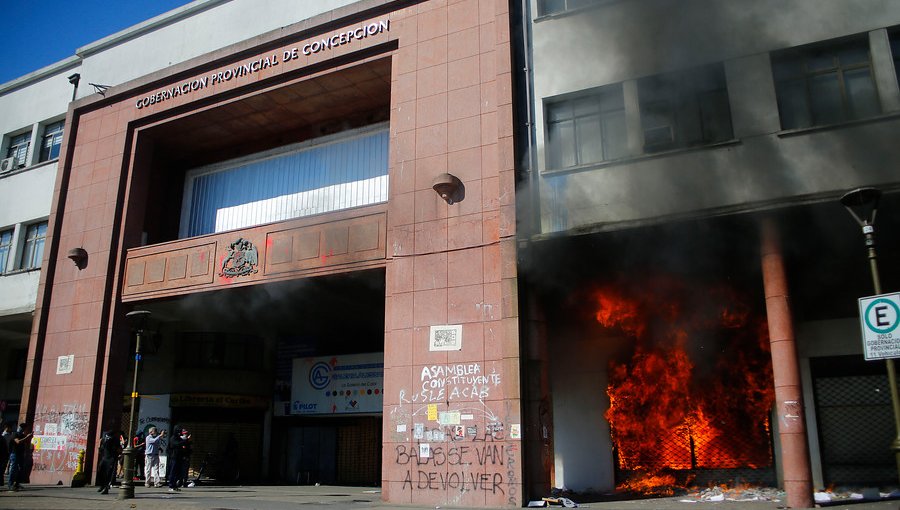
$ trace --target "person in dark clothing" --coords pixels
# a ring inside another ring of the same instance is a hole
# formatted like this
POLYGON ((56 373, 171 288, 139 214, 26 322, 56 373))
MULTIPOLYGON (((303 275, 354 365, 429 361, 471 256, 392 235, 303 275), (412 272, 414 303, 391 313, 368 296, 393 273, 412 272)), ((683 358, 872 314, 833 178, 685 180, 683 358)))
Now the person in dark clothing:
POLYGON ((4 478, 10 454, 9 442, 7 440, 7 435, 11 435, 12 431, 12 426, 8 423, 3 423, 3 436, 0 440, 0 485, 4 485, 4 478))
POLYGON ((121 452, 120 442, 115 434, 111 431, 107 430, 102 433, 99 449, 99 454, 100 460, 97 471, 97 479, 98 493, 107 494, 111 485, 115 479, 118 458, 121 452))
POLYGON ((8 486, 11 491, 17 491, 21 489, 20 484, 23 480, 22 475, 26 455, 31 452, 31 439, 33 435, 30 430, 30 425, 26 423, 21 423, 10 444, 11 448, 9 459, 9 463, 10 467, 9 472, 8 486))
POLYGON ((175 432, 169 443, 169 460, 172 464, 171 470, 168 477, 168 484, 170 492, 180 491, 179 484, 187 486, 187 473, 192 452, 192 438, 187 429, 181 429, 176 436, 175 432))

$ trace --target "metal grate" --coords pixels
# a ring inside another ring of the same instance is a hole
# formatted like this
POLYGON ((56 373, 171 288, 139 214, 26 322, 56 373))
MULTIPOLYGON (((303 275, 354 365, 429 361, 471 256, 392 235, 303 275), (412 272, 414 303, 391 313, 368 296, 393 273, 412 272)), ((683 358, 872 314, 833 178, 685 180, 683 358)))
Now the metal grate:
POLYGON ((894 438, 892 412, 887 374, 815 378, 814 382, 816 406, 824 482, 830 485, 887 484, 896 483, 896 465, 889 447, 894 438))

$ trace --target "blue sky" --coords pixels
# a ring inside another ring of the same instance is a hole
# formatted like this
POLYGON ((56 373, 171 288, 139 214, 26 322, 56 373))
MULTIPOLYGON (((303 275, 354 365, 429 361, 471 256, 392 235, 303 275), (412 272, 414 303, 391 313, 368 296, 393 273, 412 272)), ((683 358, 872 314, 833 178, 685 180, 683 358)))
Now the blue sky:
POLYGON ((75 49, 190 2, 188 0, 0 0, 0 10, 4 16, 4 35, 3 40, 4 57, 0 66, 0 83, 4 83, 66 58, 75 54, 75 49))

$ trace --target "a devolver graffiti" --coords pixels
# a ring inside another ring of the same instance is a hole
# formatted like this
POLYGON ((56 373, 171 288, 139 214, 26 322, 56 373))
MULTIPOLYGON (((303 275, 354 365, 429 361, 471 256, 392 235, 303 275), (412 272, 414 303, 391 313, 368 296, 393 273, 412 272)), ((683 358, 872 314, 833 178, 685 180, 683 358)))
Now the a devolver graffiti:
POLYGON ((491 407, 506 405, 495 402, 490 406, 484 402, 501 383, 501 374, 492 368, 486 373, 482 363, 468 363, 424 366, 419 369, 419 378, 415 388, 400 388, 399 393, 399 406, 394 407, 386 417, 395 433, 392 439, 396 444, 390 460, 402 468, 401 490, 413 492, 428 491, 443 492, 446 504, 464 504, 466 495, 484 494, 488 502, 519 506, 517 457, 520 426, 509 421, 508 411, 498 415, 491 407))
POLYGON ((61 404, 52 406, 43 405, 39 406, 34 417, 34 438, 33 443, 35 448, 33 470, 51 472, 72 472, 77 468, 78 452, 87 448, 87 438, 89 423, 89 415, 84 404, 61 404))

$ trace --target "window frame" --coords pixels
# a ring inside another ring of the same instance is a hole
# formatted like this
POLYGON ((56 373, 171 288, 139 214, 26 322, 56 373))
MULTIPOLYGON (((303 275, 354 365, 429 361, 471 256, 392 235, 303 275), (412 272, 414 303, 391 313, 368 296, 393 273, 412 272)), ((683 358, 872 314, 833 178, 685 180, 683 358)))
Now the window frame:
POLYGON ((28 155, 32 141, 32 131, 28 130, 20 133, 7 135, 8 142, 4 152, 4 159, 14 157, 16 158, 16 168, 22 168, 28 165, 28 155))
POLYGON ((537 0, 536 3, 538 17, 549 17, 562 15, 592 8, 605 4, 610 3, 617 0, 537 0), (550 10, 547 5, 552 2, 561 4, 561 8, 550 10))
POLYGON ((15 228, 9 228, 5 229, 0 229, 0 274, 6 273, 10 264, 10 260, 15 258, 13 249, 14 251, 15 228), (8 239, 5 242, 4 239, 8 239))
POLYGON ((545 145, 545 160, 548 171, 568 170, 586 166, 607 163, 625 158, 628 152, 626 112, 624 100, 623 83, 615 83, 592 89, 586 93, 547 100, 544 107, 545 145), (600 153, 599 159, 583 160, 583 146, 590 143, 599 143, 600 153), (600 133, 599 140, 584 140, 586 126, 591 126, 600 133), (564 129, 554 127, 569 125, 572 133, 571 139, 556 138, 554 134, 564 129), (596 107, 588 114, 576 112, 580 105, 591 104, 596 107), (619 131, 608 130, 608 121, 614 121, 620 117, 619 131), (566 148, 571 151, 575 162, 570 165, 565 165, 566 148), (622 141, 621 147, 613 148, 612 143, 617 133, 622 141), (614 107, 604 106, 608 102, 616 103, 614 107))
POLYGON ((24 232, 21 253, 21 257, 17 266, 19 270, 32 270, 41 269, 47 234, 48 220, 31 223, 24 227, 24 232))
POLYGON ((734 127, 725 72, 723 63, 719 62, 699 67, 643 77, 637 80, 638 100, 643 154, 655 154, 661 152, 713 145, 734 139, 734 127), (667 138, 648 142, 650 130, 669 133, 667 138), (652 117, 662 119, 662 123, 649 121, 652 117), (669 85, 674 82, 681 85, 677 87, 669 85))
POLYGON ((58 159, 64 133, 65 119, 45 124, 43 127, 40 141, 38 162, 50 161, 54 159, 58 159), (51 142, 49 148, 47 144, 48 140, 51 142))
POLYGON ((846 123, 875 117, 884 112, 881 104, 872 56, 871 44, 864 33, 846 38, 836 39, 774 52, 770 54, 773 81, 775 88, 780 123, 782 130, 806 129, 846 123), (867 70, 872 93, 870 98, 876 110, 872 113, 854 112, 853 101, 847 86, 847 75, 862 70, 867 70), (815 104, 817 98, 821 100, 824 96, 814 90, 813 82, 817 79, 834 75, 836 79, 840 102, 840 112, 818 110, 815 104), (864 61, 857 61, 843 64, 840 59, 840 54, 855 50, 865 50, 866 57, 864 61), (789 114, 785 104, 789 99, 793 107, 803 107, 805 116, 798 118, 793 113, 789 114), (831 65, 818 67, 811 65, 814 60, 822 61, 826 57, 831 58, 831 65), (802 90, 802 104, 797 103, 795 95, 797 90, 802 90), (794 67, 794 72, 787 72, 788 67, 794 67), (836 115, 838 120, 829 118, 836 115), (791 92, 792 86, 798 88, 791 92))

